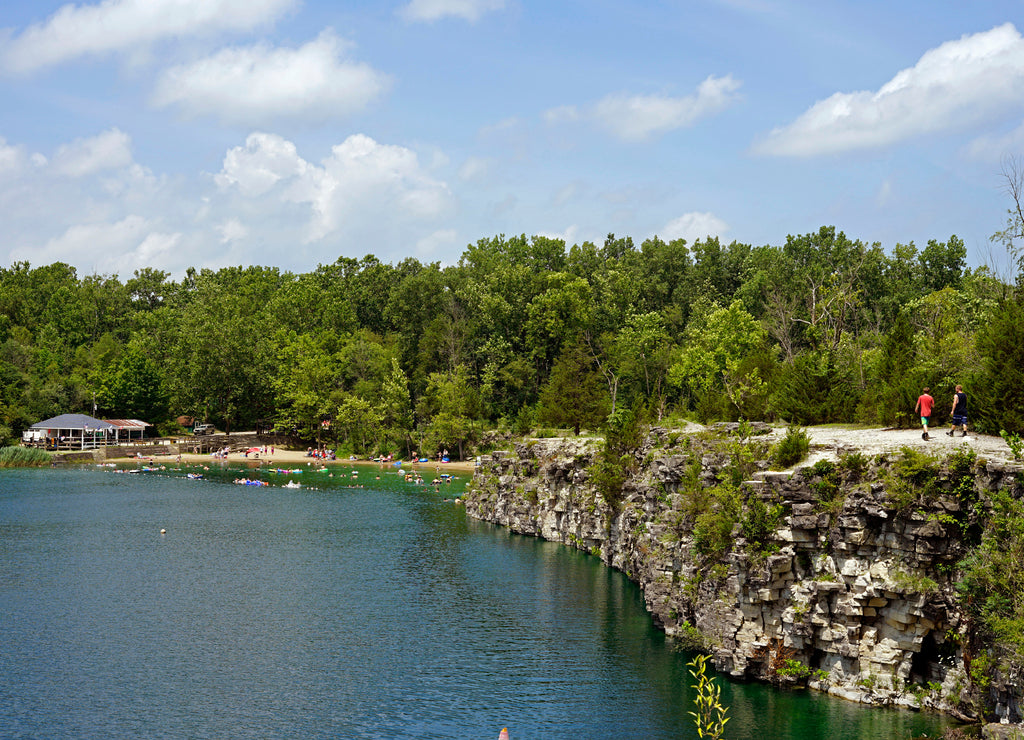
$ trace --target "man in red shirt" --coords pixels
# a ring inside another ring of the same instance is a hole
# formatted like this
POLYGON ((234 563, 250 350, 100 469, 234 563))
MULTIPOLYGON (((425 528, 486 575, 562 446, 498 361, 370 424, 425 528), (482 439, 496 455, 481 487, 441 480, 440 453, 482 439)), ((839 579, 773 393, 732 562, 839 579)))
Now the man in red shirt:
POLYGON ((919 397, 915 406, 915 413, 920 413, 921 422, 923 429, 922 439, 929 440, 928 426, 932 409, 934 404, 934 400, 930 393, 930 387, 925 387, 922 394, 919 397))

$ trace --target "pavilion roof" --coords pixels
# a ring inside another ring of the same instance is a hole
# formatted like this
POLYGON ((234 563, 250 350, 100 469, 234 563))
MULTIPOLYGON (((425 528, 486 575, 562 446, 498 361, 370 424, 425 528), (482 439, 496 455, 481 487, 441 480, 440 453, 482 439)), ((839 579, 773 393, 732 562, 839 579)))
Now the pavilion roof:
POLYGON ((144 429, 153 425, 143 421, 135 419, 107 419, 106 422, 121 429, 144 429))
POLYGON ((80 430, 85 429, 116 429, 115 425, 105 421, 83 414, 63 414, 31 425, 30 429, 51 429, 55 430, 70 429, 80 430))

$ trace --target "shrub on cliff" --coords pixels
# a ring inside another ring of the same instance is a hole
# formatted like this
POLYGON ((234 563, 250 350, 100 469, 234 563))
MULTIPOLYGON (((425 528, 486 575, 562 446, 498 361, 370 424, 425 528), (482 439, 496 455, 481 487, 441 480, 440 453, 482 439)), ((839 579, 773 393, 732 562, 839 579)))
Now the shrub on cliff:
POLYGON ((636 452, 644 438, 646 431, 644 408, 637 406, 631 409, 617 409, 615 413, 609 416, 604 427, 605 441, 590 472, 593 483, 608 505, 617 510, 622 497, 622 490, 625 483, 637 467, 636 452))
POLYGON ((758 495, 751 495, 741 521, 741 530, 751 553, 756 556, 765 555, 776 549, 773 541, 774 533, 780 526, 783 516, 783 507, 777 504, 767 505, 758 495))
POLYGON ((1020 566, 1024 559, 1024 504, 1005 491, 991 493, 991 509, 980 545, 959 563, 960 577, 957 584, 958 595, 968 610, 998 642, 1003 647, 1009 649, 1019 657, 1024 656, 1024 573, 1020 566))
POLYGON ((791 426, 787 430, 786 434, 776 445, 772 453, 772 463, 778 469, 785 469, 791 467, 805 458, 809 452, 810 438, 803 429, 791 426))

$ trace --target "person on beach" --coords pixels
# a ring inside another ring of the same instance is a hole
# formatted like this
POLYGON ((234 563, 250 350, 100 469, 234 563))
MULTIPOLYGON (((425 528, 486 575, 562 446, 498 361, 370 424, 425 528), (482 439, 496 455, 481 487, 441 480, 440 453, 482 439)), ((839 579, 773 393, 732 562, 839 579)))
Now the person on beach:
POLYGON ((923 430, 922 439, 927 440, 929 439, 928 427, 931 414, 934 403, 934 399, 930 394, 930 388, 925 386, 922 393, 918 398, 915 407, 915 413, 919 413, 923 430))
POLYGON ((963 390, 962 385, 956 384, 951 410, 952 424, 951 429, 947 432, 947 436, 953 437, 957 426, 961 426, 963 438, 968 436, 967 429, 967 396, 963 390))

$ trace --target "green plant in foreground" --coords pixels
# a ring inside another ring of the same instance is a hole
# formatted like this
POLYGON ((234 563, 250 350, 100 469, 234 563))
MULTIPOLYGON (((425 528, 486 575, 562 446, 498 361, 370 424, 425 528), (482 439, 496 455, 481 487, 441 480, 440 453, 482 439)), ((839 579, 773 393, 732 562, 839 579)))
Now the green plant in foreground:
POLYGON ((723 738, 724 728, 729 719, 727 715, 728 709, 721 704, 720 694, 721 690, 714 680, 706 676, 706 666, 708 655, 698 655, 687 665, 691 668, 690 673, 697 682, 693 687, 697 692, 694 702, 696 711, 688 712, 694 719, 699 737, 711 740, 719 740, 723 738))
POLYGON ((1012 453, 1015 460, 1020 460, 1024 455, 1024 441, 1019 434, 1010 433, 1005 430, 1000 430, 1000 435, 1008 445, 1012 453))

